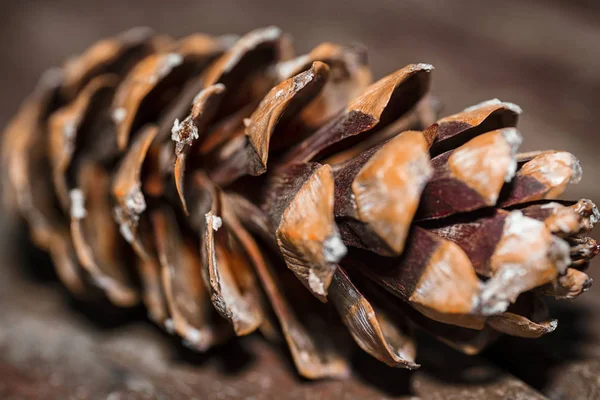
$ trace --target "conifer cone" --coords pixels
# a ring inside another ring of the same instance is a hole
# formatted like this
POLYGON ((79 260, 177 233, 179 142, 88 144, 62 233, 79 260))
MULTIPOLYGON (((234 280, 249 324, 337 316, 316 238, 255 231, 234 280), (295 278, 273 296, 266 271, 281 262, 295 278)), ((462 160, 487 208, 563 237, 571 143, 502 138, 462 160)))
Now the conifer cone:
POLYGON ((502 333, 531 339, 553 331, 557 325, 542 303, 545 296, 571 300, 590 288, 592 281, 584 271, 600 246, 587 235, 600 216, 591 200, 556 201, 568 185, 581 179, 581 166, 572 154, 561 151, 518 152, 522 139, 516 125, 521 109, 514 104, 492 99, 438 120, 439 105, 429 93, 432 65, 413 63, 373 83, 364 48, 323 43, 306 55, 295 56, 289 38, 274 26, 250 32, 241 38, 193 35, 177 40, 138 28, 97 43, 84 53, 45 75, 4 132, 2 154, 4 202, 27 220, 34 243, 50 253, 62 282, 78 297, 105 299, 124 308, 143 302, 152 320, 200 352, 226 340, 260 330, 270 341, 285 340, 300 374, 310 379, 347 376, 349 340, 390 367, 418 368, 413 332, 421 330, 470 355, 478 352, 502 333))

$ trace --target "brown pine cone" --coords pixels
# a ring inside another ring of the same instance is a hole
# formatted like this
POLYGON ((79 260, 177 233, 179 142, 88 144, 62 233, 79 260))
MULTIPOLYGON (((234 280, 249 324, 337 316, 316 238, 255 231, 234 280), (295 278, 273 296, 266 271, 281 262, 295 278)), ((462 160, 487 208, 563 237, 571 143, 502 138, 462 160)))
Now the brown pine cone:
POLYGON ((536 338, 557 328, 543 304, 543 296, 572 299, 589 289, 592 280, 583 271, 600 248, 595 240, 586 236, 600 216, 591 200, 555 201, 569 183, 578 183, 582 170, 573 154, 557 151, 517 153, 522 138, 516 127, 520 107, 492 99, 436 121, 439 106, 429 93, 431 64, 411 64, 372 84, 364 48, 326 43, 296 58, 288 37, 275 27, 252 31, 241 38, 194 35, 176 40, 139 28, 98 43, 57 70, 47 73, 6 129, 2 151, 4 200, 29 222, 33 242, 50 253, 62 282, 77 296, 106 299, 125 308, 143 301, 154 321, 201 352, 236 335, 246 335, 259 329, 269 340, 277 340, 281 331, 300 374, 308 378, 347 376, 348 333, 363 350, 390 366, 418 368, 412 331, 416 327, 471 355, 502 334, 536 338))

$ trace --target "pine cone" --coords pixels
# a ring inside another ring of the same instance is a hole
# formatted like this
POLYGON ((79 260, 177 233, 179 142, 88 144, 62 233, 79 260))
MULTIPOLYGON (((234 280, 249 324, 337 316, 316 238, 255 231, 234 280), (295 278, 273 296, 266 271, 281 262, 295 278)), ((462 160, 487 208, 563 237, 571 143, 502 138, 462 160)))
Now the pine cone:
POLYGON ((176 40, 139 28, 98 43, 57 70, 46 73, 6 130, 2 150, 4 201, 28 221, 33 242, 50 253, 62 282, 78 297, 106 298, 117 306, 128 307, 142 301, 155 323, 180 336, 187 345, 202 352, 234 335, 246 335, 259 329, 269 340, 278 340, 281 330, 300 375, 310 378, 347 376, 349 336, 364 350, 387 365, 416 369, 413 328, 424 330, 465 353, 475 354, 502 333, 536 338, 557 328, 542 301, 543 296, 573 299, 589 288, 592 280, 583 272, 600 248, 595 240, 586 236, 600 216, 592 201, 551 201, 582 176, 579 163, 571 153, 556 151, 517 153, 522 138, 516 128, 520 107, 492 99, 436 121, 439 107, 429 92, 432 65, 413 63, 372 84, 364 48, 324 43, 305 55, 294 57, 289 38, 275 27, 253 31, 240 38, 194 35, 176 40))

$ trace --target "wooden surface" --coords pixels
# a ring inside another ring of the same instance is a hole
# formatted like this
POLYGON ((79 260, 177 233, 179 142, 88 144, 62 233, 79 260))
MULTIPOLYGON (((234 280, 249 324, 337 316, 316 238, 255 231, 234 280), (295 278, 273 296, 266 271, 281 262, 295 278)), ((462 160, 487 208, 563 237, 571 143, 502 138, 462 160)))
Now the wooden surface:
POLYGON ((4 257, 11 260, 5 266, 0 286, 0 398, 5 399, 197 399, 374 399, 392 398, 397 399, 545 399, 542 394, 506 371, 483 358, 463 356, 432 340, 424 339, 421 344, 419 360, 425 367, 413 373, 402 369, 392 369, 358 351, 353 358, 354 375, 347 380, 310 382, 299 379, 286 350, 268 344, 256 335, 239 340, 204 355, 191 352, 146 320, 142 310, 122 311, 79 302, 71 299, 53 277, 52 268, 45 256, 34 248, 25 246, 24 232, 19 232, 14 238, 19 244, 4 250, 4 257))
MULTIPOLYGON (((592 0, 574 2, 530 0, 507 0, 502 2, 410 0, 406 1, 273 1, 223 0, 209 3, 197 0, 165 1, 137 1, 27 0, 0 4, 0 32, 4 49, 0 63, 0 125, 4 125, 41 72, 100 38, 136 25, 147 25, 176 36, 198 31, 214 33, 241 33, 259 26, 274 24, 293 34, 299 51, 306 51, 321 41, 360 42, 367 46, 376 78, 415 61, 434 64, 434 90, 450 113, 495 96, 518 104, 525 110, 519 126, 525 138, 523 149, 550 148, 570 150, 582 160, 584 179, 567 193, 572 198, 586 197, 600 201, 597 111, 600 105, 600 3, 592 0)), ((258 337, 251 337, 204 356, 192 354, 144 320, 143 311, 122 313, 73 302, 48 273, 47 259, 27 246, 18 227, 3 217, 0 234, 0 399, 250 399, 307 398, 538 399, 600 399, 600 288, 596 287, 577 301, 551 304, 560 324, 555 333, 539 340, 503 339, 480 358, 466 358, 430 341, 421 343, 419 360, 426 367, 414 373, 389 369, 363 355, 355 358, 356 376, 345 382, 308 382, 297 379, 286 353, 270 347, 258 337)))

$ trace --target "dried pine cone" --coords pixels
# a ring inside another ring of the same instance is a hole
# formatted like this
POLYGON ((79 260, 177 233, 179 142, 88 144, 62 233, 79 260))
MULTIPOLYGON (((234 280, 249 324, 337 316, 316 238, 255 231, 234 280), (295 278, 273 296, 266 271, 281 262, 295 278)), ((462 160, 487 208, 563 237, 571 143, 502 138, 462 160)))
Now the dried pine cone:
POLYGON ((339 377, 347 375, 347 331, 364 351, 391 366, 417 368, 412 330, 415 325, 468 354, 476 353, 501 333, 534 338, 555 330, 541 297, 573 298, 590 288, 591 280, 583 270, 599 250, 598 242, 586 236, 600 216, 592 201, 551 201, 582 176, 576 157, 561 151, 517 153, 522 138, 516 128, 520 107, 493 99, 436 121, 438 105, 428 93, 432 66, 412 64, 372 84, 364 49, 324 43, 304 56, 294 57, 288 37, 272 26, 239 38, 193 35, 176 41, 139 28, 98 43, 57 70, 47 73, 7 128, 2 149, 5 201, 28 221, 34 243, 50 252, 62 281, 76 296, 104 296, 116 305, 126 307, 143 301, 152 319, 199 351, 230 338, 259 330, 275 341, 280 328, 300 374, 308 378, 339 377))

